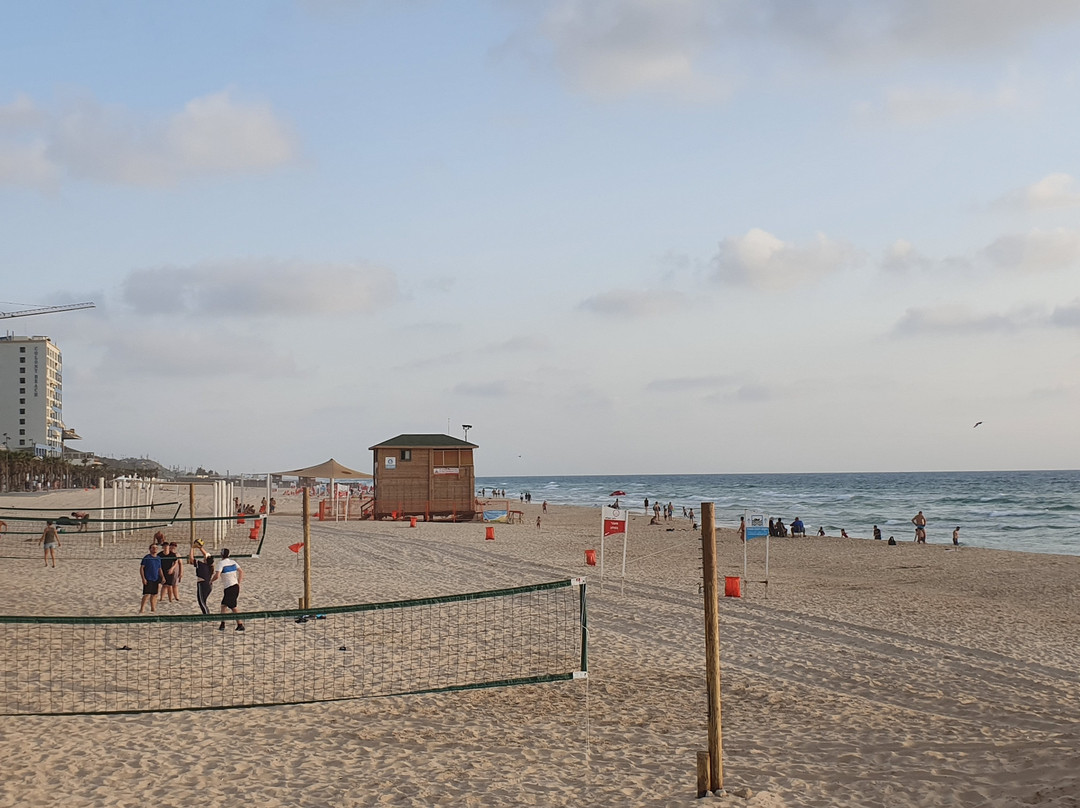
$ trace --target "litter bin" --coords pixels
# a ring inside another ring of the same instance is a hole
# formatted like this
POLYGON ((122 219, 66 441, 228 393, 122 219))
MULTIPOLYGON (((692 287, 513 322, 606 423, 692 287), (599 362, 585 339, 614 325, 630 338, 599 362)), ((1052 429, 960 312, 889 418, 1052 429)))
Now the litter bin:
POLYGON ((589 566, 596 566, 597 561, 596 558, 596 549, 585 549, 585 563, 589 566))
POLYGON ((725 576, 725 597, 741 597, 741 578, 738 576, 725 576))

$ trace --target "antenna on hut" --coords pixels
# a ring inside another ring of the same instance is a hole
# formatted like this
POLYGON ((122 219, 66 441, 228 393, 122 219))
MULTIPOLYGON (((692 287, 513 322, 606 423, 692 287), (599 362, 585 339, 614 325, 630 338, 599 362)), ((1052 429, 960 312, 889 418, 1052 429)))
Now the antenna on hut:
POLYGON ((462 424, 462 428, 464 432, 464 438, 466 442, 468 439, 468 431, 472 428, 472 424, 462 424))

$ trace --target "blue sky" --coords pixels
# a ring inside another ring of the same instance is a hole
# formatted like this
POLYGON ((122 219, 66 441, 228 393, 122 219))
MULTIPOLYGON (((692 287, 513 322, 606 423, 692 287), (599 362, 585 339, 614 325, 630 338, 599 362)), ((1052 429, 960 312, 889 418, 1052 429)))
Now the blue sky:
POLYGON ((16 334, 49 334, 64 351, 64 416, 92 451, 152 457, 166 464, 254 472, 298 467, 328 457, 367 469, 370 445, 402 432, 472 432, 480 475, 524 474, 1076 468, 1080 444, 1080 166, 1075 143, 1080 126, 1080 3, 1075 0, 755 0, 601 0, 210 3, 23 3, 8 11, 0 63, 1 310, 93 299, 96 310, 3 321, 16 334))

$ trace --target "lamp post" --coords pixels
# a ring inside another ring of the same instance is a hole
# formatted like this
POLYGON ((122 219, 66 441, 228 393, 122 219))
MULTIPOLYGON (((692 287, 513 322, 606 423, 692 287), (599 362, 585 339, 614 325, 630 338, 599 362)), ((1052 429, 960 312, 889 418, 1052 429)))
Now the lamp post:
POLYGON ((462 426, 464 433, 464 438, 466 442, 468 439, 468 431, 472 428, 472 424, 463 424, 462 426))

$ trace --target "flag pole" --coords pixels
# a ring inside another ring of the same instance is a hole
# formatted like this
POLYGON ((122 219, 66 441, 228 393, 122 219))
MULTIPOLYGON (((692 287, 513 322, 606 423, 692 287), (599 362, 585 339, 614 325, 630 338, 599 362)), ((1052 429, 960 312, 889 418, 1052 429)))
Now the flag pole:
POLYGON ((701 530, 706 652, 706 677, 708 704, 709 791, 720 792, 723 787, 720 668, 718 610, 719 612, 717 561, 715 531, 714 503, 704 501, 701 505, 702 525, 701 530))

